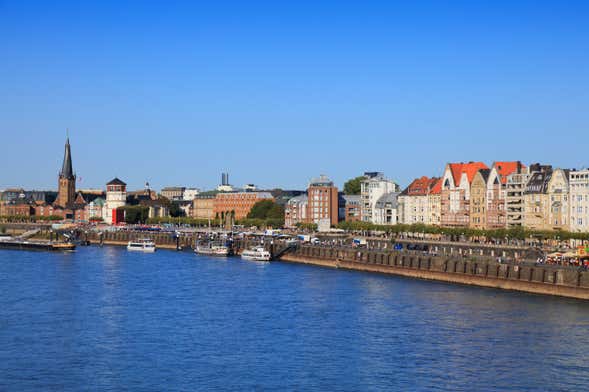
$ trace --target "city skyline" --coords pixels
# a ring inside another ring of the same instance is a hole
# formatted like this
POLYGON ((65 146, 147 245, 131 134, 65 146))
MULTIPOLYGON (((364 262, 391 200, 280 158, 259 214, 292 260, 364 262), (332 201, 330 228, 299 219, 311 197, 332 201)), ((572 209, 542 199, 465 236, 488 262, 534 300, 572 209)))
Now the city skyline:
POLYGON ((583 140, 589 126, 587 77, 589 29, 584 20, 588 6, 582 2, 551 4, 546 2, 442 5, 433 2, 419 5, 379 3, 363 6, 330 3, 289 5, 228 3, 220 5, 158 4, 136 6, 104 2, 100 6, 34 3, 1 3, 0 38, 6 58, 0 65, 2 119, 0 125, 6 162, 15 168, 2 174, 0 189, 16 186, 53 190, 66 128, 70 129, 79 188, 101 187, 115 176, 126 179, 130 188, 142 188, 146 180, 156 188, 177 184, 211 189, 219 183, 220 172, 229 172, 233 184, 255 183, 261 187, 304 188, 312 176, 327 174, 340 187, 351 177, 377 169, 404 186, 420 175, 440 176, 441 166, 448 162, 493 161, 551 162, 555 167, 580 168, 587 165, 583 140))

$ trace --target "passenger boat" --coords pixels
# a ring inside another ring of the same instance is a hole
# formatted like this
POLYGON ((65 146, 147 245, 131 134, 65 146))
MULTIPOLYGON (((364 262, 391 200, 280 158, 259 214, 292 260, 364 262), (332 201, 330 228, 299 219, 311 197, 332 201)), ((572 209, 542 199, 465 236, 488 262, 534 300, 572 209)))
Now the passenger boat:
POLYGON ((232 249, 226 244, 222 242, 218 241, 208 241, 204 242, 196 242, 195 253, 212 256, 228 256, 232 254, 232 249))
POLYGON ((271 260, 271 256, 270 252, 266 250, 262 247, 260 246, 244 250, 241 254, 241 257, 244 259, 258 261, 269 261, 271 260))
POLYGON ((140 240, 133 241, 129 241, 127 246, 127 250, 130 251, 138 251, 148 253, 152 253, 156 251, 156 247, 155 242, 149 239, 138 239, 140 240))

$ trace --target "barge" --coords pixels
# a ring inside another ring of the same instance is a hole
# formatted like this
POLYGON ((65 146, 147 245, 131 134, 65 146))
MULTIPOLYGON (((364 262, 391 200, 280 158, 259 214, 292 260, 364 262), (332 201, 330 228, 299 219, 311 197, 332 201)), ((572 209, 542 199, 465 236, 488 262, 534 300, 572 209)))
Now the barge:
POLYGON ((71 251, 75 250, 76 246, 75 244, 68 242, 55 242, 51 241, 29 240, 25 240, 16 238, 8 237, 0 237, 0 249, 32 250, 59 251, 71 251))

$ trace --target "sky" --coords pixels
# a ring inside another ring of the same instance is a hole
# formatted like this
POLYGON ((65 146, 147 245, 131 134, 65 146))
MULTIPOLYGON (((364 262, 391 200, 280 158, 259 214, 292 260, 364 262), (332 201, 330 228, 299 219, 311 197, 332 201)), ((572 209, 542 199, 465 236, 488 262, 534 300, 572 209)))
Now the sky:
POLYGON ((142 188, 146 180, 155 188, 178 185, 211 189, 220 182, 221 172, 229 172, 232 185, 254 183, 263 188, 304 189, 310 178, 326 173, 341 187, 344 181, 368 171, 381 171, 404 187, 420 175, 441 176, 447 162, 520 160, 525 163, 542 162, 565 168, 589 167, 589 1, 266 1, 52 1, 0 0, 0 138, 2 150, 1 188, 56 189, 66 132, 69 128, 74 168, 79 178, 77 188, 99 188, 116 176, 128 183, 130 189, 142 188))

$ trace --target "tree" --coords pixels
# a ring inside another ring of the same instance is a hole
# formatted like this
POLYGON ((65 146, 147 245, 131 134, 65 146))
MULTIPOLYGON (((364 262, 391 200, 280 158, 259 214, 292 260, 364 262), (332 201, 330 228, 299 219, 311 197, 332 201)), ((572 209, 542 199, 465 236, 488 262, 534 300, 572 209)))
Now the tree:
POLYGON ((169 214, 172 217, 176 218, 185 216, 185 212, 180 208, 180 206, 179 202, 171 200, 164 196, 159 195, 159 202, 164 206, 168 208, 169 214))
POLYGON ((256 203, 249 212, 247 216, 247 220, 257 220, 261 222, 255 226, 260 226, 260 224, 265 224, 266 226, 279 227, 284 226, 284 207, 271 200, 261 200, 256 203))
POLYGON ((169 205, 169 213, 171 217, 181 217, 185 216, 185 211, 181 209, 179 203, 174 201, 172 201, 169 205))
POLYGON ((366 178, 363 176, 359 176, 352 179, 351 179, 344 183, 344 194, 349 195, 357 195, 361 193, 361 182, 366 178))
POLYGON ((267 216, 268 219, 284 219, 284 216, 285 212, 284 207, 278 204, 274 203, 274 204, 270 210, 268 211, 267 216))
POLYGON ((125 211, 125 222, 129 224, 145 223, 147 221, 149 214, 149 208, 144 206, 126 206, 120 207, 117 209, 125 211))
POLYGON ((269 212, 273 207, 275 205, 274 201, 270 200, 262 200, 255 203, 251 209, 247 216, 248 219, 266 219, 269 212))

